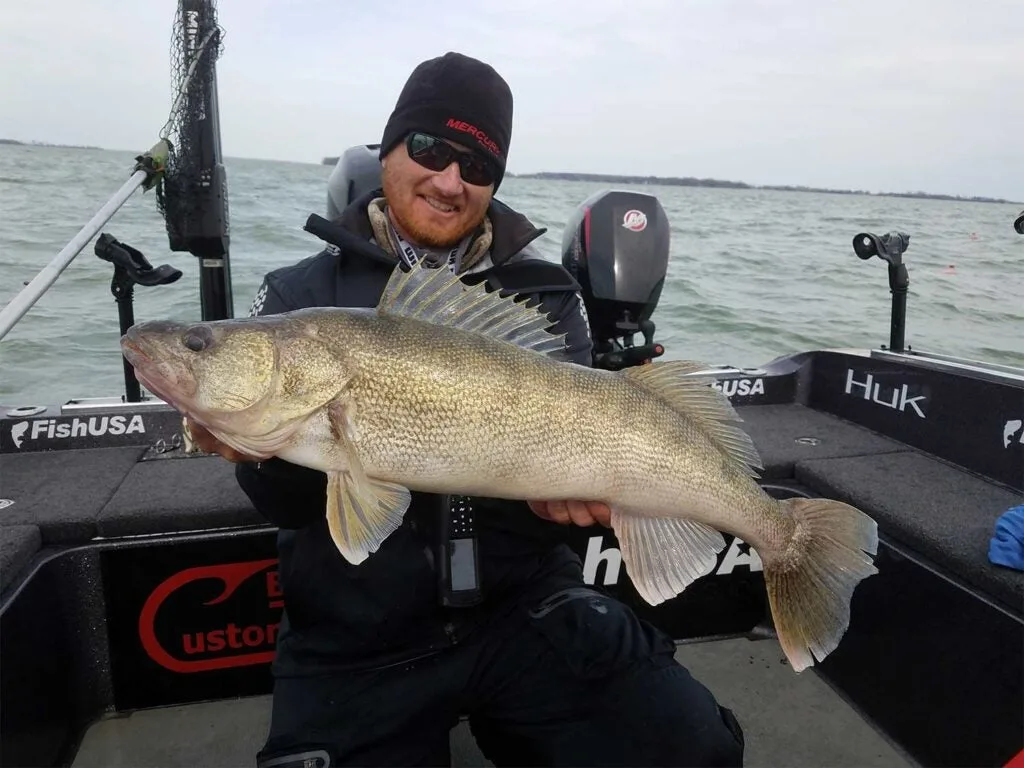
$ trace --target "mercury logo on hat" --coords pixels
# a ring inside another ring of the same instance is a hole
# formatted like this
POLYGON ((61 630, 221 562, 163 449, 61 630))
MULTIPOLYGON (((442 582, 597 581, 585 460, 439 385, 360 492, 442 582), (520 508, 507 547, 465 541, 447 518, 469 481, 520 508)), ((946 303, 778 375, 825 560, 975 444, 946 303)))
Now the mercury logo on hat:
POLYGON ((513 109, 512 93, 506 81, 488 64, 456 52, 449 52, 441 56, 423 62, 414 69, 402 90, 384 129, 379 156, 383 158, 412 131, 419 130, 476 149, 496 167, 494 190, 498 188, 504 173, 511 136, 513 109))

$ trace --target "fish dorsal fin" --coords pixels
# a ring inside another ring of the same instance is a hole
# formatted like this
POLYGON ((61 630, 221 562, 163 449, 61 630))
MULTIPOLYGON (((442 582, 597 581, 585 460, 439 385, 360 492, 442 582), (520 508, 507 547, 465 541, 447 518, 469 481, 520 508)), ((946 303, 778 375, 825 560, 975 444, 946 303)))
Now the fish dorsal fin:
POLYGON ((661 361, 626 369, 623 374, 636 384, 660 398, 674 410, 699 422, 714 443, 748 475, 756 477, 763 466, 759 455, 749 435, 733 422, 742 421, 725 394, 710 384, 714 377, 709 370, 706 375, 693 375, 709 367, 694 361, 661 361))
POLYGON ((540 308, 532 308, 510 296, 502 297, 497 291, 489 292, 484 283, 468 285, 446 267, 431 268, 415 266, 408 270, 398 265, 387 283, 377 307, 379 314, 400 316, 474 332, 528 349, 560 357, 565 350, 565 336, 547 331, 553 323, 540 308))

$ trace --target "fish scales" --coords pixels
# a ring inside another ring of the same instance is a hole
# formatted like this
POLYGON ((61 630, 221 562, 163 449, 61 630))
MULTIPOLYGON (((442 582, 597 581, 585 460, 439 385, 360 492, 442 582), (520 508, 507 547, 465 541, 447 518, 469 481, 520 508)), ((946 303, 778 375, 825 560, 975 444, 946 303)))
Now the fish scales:
POLYGON ((537 310, 464 283, 445 269, 397 268, 376 309, 315 308, 272 316, 186 325, 160 321, 136 325, 122 338, 122 349, 143 383, 230 447, 254 457, 277 456, 327 473, 326 520, 339 554, 355 567, 372 555, 401 523, 414 490, 532 500, 576 499, 607 502, 626 571, 641 597, 653 606, 669 600, 715 569, 727 533, 747 541, 761 557, 767 595, 779 641, 795 671, 803 670, 832 652, 849 625, 852 593, 859 582, 876 572, 877 525, 859 509, 830 499, 773 499, 755 481, 761 460, 727 398, 712 386, 705 366, 693 361, 661 361, 612 373, 566 362, 562 337, 549 331, 550 321, 537 310))

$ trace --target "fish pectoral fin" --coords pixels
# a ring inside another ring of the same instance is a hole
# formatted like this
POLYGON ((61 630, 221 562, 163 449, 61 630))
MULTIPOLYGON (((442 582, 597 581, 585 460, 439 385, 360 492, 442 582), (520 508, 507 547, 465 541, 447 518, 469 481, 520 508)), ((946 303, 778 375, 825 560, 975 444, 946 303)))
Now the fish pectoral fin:
POLYGON ((619 542, 623 560, 631 581, 641 597, 651 605, 657 605, 678 595, 695 580, 712 572, 717 562, 717 554, 726 546, 721 532, 705 524, 681 518, 659 518, 631 515, 613 507, 611 521, 612 527, 619 542))
POLYGON ((365 477, 356 480, 351 472, 328 472, 327 495, 327 522, 332 539, 340 552, 352 565, 357 565, 378 549, 387 537, 400 526, 411 501, 411 495, 408 489, 400 485, 365 477))
POLYGON ((328 411, 333 437, 344 458, 345 470, 328 472, 327 495, 327 522, 332 539, 341 553, 350 563, 357 565, 378 549, 386 538, 400 526, 411 500, 410 490, 401 485, 367 477, 354 443, 354 407, 351 401, 342 399, 329 404, 328 411))

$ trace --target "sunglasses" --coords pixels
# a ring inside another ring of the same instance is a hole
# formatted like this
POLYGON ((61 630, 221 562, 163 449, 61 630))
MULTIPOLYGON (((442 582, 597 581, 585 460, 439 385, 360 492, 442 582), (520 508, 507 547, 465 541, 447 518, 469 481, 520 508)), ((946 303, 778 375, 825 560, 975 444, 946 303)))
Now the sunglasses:
POLYGON ((486 186, 494 183, 494 172, 490 163, 479 155, 469 151, 459 151, 443 140, 420 132, 413 132, 406 138, 406 146, 410 157, 420 165, 432 171, 442 172, 454 162, 458 163, 462 180, 473 185, 486 186))

